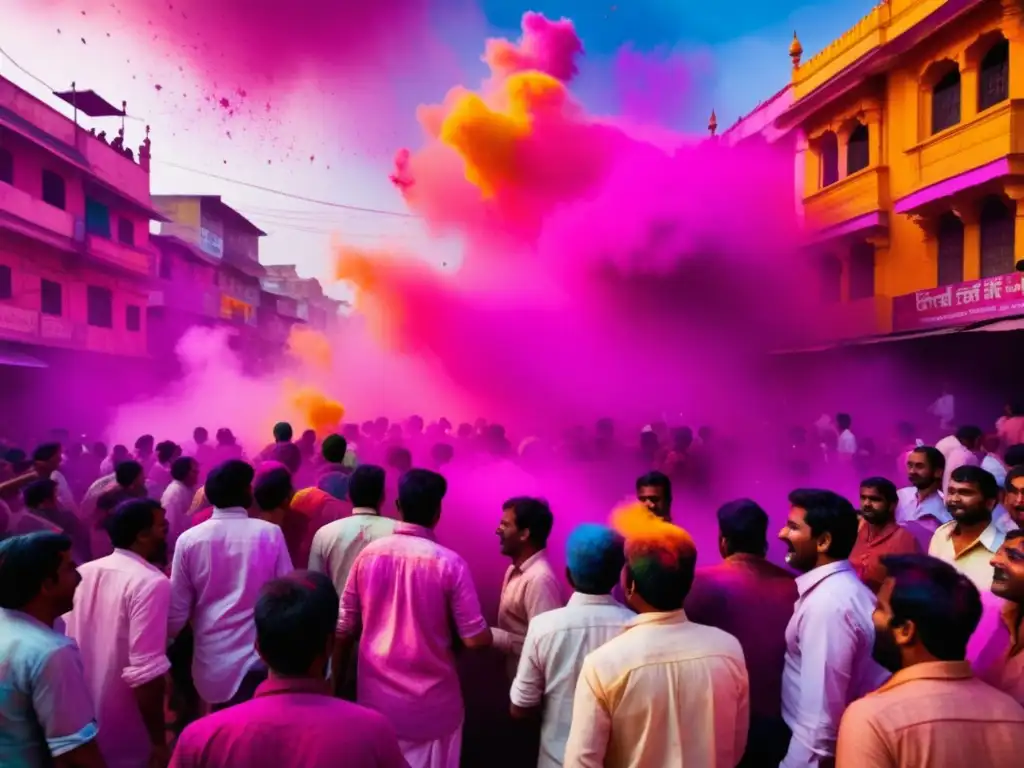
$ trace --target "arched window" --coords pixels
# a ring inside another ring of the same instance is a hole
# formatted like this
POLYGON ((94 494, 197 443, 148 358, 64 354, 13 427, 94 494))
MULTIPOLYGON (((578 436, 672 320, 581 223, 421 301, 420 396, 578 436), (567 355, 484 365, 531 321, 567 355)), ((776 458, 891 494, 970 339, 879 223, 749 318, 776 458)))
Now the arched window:
POLYGON ((934 134, 960 123, 961 105, 961 83, 959 69, 953 69, 937 81, 932 90, 931 134, 934 134))
POLYGON ((819 289, 822 303, 840 303, 842 296, 842 265, 840 260, 832 254, 827 254, 821 257, 819 265, 819 278, 820 282, 819 289))
POLYGON ((937 223, 937 285, 943 286, 962 282, 964 275, 964 227, 962 221, 950 211, 940 217, 937 223))
POLYGON ((1014 251, 1014 211, 1000 196, 989 196, 983 204, 980 215, 980 223, 981 277, 991 277, 1013 273, 1015 268, 1014 251))
POLYGON ((13 184, 13 157, 10 151, 0 146, 0 183, 13 184))
POLYGON ((1009 47, 1007 39, 1001 39, 992 46, 981 60, 979 81, 978 104, 979 112, 1008 99, 1009 47))
POLYGON ((839 180, 839 164, 838 139, 835 133, 831 131, 827 131, 820 137, 821 181, 822 189, 831 185, 839 180))
POLYGON ((851 301, 873 297, 875 293, 875 246, 867 242, 861 241, 854 244, 851 248, 849 266, 849 296, 851 301))
POLYGON ((866 125, 858 123, 849 136, 847 151, 847 176, 869 167, 869 130, 866 125))

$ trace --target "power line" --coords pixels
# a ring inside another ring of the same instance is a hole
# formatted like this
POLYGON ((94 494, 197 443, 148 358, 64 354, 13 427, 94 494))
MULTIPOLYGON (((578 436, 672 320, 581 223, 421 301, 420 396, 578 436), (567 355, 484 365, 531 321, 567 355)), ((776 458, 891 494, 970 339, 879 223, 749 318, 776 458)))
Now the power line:
POLYGON ((14 67, 33 80, 47 89, 50 93, 54 93, 56 91, 52 87, 40 78, 22 66, 1 47, 0 48, 0 56, 10 62, 14 67))
POLYGON ((265 186, 243 181, 164 160, 153 160, 159 164, 193 173, 218 180, 300 201, 348 211, 380 215, 406 219, 414 219, 418 217, 408 213, 345 204, 308 197, 265 186))

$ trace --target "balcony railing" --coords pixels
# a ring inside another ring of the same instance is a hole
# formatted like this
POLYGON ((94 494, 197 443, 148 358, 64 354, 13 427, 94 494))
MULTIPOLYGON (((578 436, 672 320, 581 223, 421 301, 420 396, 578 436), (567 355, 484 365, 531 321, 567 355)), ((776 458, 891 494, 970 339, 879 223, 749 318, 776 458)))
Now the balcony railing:
POLYGON ((5 302, 0 302, 0 339, 17 341, 126 356, 139 357, 148 354, 145 333, 114 329, 100 328, 70 321, 63 318, 45 315, 38 311, 16 306, 5 302))
POLYGON ((99 236, 86 234, 86 249, 90 256, 106 263, 140 275, 148 275, 152 274, 153 254, 149 251, 142 250, 99 236))
POLYGON ((34 197, 23 191, 5 183, 0 183, 0 210, 43 230, 50 234, 69 239, 74 237, 74 217, 66 211, 52 206, 40 199, 34 197))
POLYGON ((809 225, 817 229, 826 229, 874 212, 887 210, 889 201, 888 168, 884 166, 876 166, 859 171, 807 196, 804 201, 806 219, 809 225))

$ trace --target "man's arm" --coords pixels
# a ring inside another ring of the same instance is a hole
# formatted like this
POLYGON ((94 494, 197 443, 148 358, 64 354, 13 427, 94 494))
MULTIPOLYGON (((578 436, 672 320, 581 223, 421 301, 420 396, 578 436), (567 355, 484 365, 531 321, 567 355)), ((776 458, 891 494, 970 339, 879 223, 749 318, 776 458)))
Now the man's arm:
POLYGON ((527 719, 537 716, 541 710, 545 688, 545 675, 537 641, 537 634, 531 626, 527 633, 515 678, 510 688, 511 716, 516 719, 527 719))
POLYGON ((449 587, 449 603, 452 620, 460 638, 467 649, 479 649, 491 646, 493 642, 492 632, 482 614, 476 589, 467 565, 464 561, 460 561, 452 572, 449 587))
POLYGON ((158 754, 166 751, 165 715, 164 710, 165 676, 171 666, 167 653, 168 641, 168 619, 171 597, 171 583, 166 577, 156 579, 132 596, 129 609, 128 665, 122 671, 122 679, 133 691, 154 750, 158 754))
POLYGON ((188 571, 188 538, 183 541, 179 539, 173 554, 170 582, 171 586, 170 600, 168 612, 168 638, 174 639, 188 622, 190 618, 194 603, 194 591, 188 571))
POLYGON ((331 661, 331 689, 335 696, 339 696, 349 666, 351 655, 355 648, 362 628, 361 601, 359 590, 363 559, 362 552, 355 560, 340 599, 339 615, 334 648, 331 661))
POLYGON ((275 568, 275 577, 281 577, 292 573, 294 569, 284 536, 283 531, 279 528, 275 526, 273 533, 278 549, 278 553, 275 568))
POLYGON ((32 695, 33 709, 43 731, 47 745, 56 765, 66 768, 101 768, 105 763, 95 742, 98 731, 91 694, 85 681, 83 669, 77 647, 69 644, 50 655, 34 677, 32 695))
POLYGON ((603 687, 589 658, 584 663, 575 691, 571 727, 566 746, 564 765, 576 768, 604 768, 606 754, 611 733, 611 715, 607 707, 603 687))
POLYGON ((326 560, 323 555, 324 544, 323 527, 314 534, 310 550, 310 554, 308 564, 308 570, 320 573, 327 574, 326 567, 326 560))

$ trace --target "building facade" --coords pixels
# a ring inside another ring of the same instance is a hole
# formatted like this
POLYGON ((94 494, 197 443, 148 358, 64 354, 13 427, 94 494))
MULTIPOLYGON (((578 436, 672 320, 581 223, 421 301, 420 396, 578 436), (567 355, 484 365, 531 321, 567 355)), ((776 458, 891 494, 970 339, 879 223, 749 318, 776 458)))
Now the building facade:
POLYGON ((821 52, 807 60, 795 35, 789 52, 793 62, 790 105, 772 120, 771 131, 792 133, 805 219, 811 232, 813 257, 819 261, 822 300, 830 305, 833 335, 846 338, 960 326, 1024 313, 1024 281, 1014 267, 1024 256, 1024 97, 1024 28, 1018 0, 891 0, 881 4, 821 52))
POLYGON ((330 335, 338 331, 340 320, 340 313, 344 303, 326 296, 319 281, 314 278, 303 278, 298 275, 295 265, 273 265, 266 268, 267 274, 262 283, 265 292, 281 297, 287 297, 295 302, 296 317, 309 324, 311 328, 330 335))

